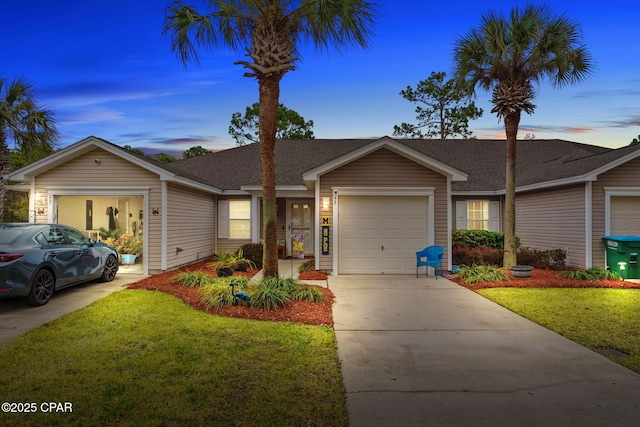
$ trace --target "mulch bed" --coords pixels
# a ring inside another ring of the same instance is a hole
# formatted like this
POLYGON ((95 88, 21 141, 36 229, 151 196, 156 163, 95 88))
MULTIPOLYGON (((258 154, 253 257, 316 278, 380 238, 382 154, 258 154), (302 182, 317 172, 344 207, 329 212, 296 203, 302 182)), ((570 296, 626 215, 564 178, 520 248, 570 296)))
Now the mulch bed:
MULTIPOLYGON (((209 308, 201 301, 199 288, 186 287, 179 284, 175 278, 178 273, 186 271, 203 271, 215 277, 217 272, 209 266, 209 261, 203 261, 177 270, 151 276, 129 285, 128 289, 141 289, 162 291, 180 298, 191 307, 204 312, 216 315, 263 321, 282 321, 333 327, 332 307, 335 297, 329 289, 320 287, 325 296, 325 304, 294 301, 276 310, 264 310, 241 306, 224 307, 220 309, 209 308)), ((555 270, 533 269, 531 278, 513 278, 508 271, 509 279, 502 282, 480 283, 466 285, 454 275, 446 274, 447 278, 472 291, 490 288, 502 288, 506 287, 521 288, 595 288, 640 289, 640 284, 623 281, 605 280, 596 282, 575 280, 559 277, 555 270)), ((316 271, 300 273, 300 280, 327 280, 327 274, 316 271)), ((234 275, 241 275, 252 277, 257 271, 251 271, 245 272, 235 272, 234 275)))
POLYGON ((533 269, 531 278, 514 278, 508 271, 509 279, 502 282, 494 282, 470 284, 465 284, 454 275, 446 275, 446 277, 464 287, 474 291, 489 288, 502 288, 506 287, 521 288, 608 288, 631 289, 640 289, 640 284, 624 281, 611 280, 593 281, 583 281, 564 278, 558 276, 555 270, 533 269))
MULTIPOLYGON (((216 315, 263 321, 282 321, 333 327, 332 307, 334 300, 334 294, 327 288, 320 288, 325 295, 324 304, 296 301, 292 301, 285 306, 276 310, 264 310, 241 306, 232 306, 219 309, 207 307, 201 300, 199 288, 181 286, 174 277, 178 274, 187 271, 203 271, 217 278, 215 270, 208 265, 210 261, 203 261, 172 271, 151 276, 129 285, 128 289, 140 289, 161 291, 176 296, 195 309, 208 313, 216 315)), ((256 271, 249 271, 245 273, 236 271, 233 275, 244 275, 252 278, 256 271)), ((308 278, 304 280, 318 280, 308 278)))

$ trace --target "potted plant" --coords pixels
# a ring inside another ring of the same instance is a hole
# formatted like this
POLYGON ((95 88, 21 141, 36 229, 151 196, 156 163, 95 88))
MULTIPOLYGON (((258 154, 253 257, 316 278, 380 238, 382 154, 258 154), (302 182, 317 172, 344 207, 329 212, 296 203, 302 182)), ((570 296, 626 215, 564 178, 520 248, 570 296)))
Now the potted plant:
POLYGON ((143 247, 143 242, 139 239, 127 234, 120 234, 118 238, 108 237, 104 242, 104 243, 116 249, 120 255, 123 264, 134 264, 137 257, 141 255, 143 247))
POLYGON ((237 271, 246 272, 248 268, 252 268, 256 265, 252 261, 244 257, 243 249, 244 248, 240 247, 237 252, 235 256, 236 256, 236 264, 233 268, 237 271))
POLYGON ((211 267, 216 269, 217 277, 227 277, 232 275, 234 271, 234 267, 238 263, 236 255, 232 251, 227 251, 221 250, 214 256, 214 260, 210 264, 211 267))

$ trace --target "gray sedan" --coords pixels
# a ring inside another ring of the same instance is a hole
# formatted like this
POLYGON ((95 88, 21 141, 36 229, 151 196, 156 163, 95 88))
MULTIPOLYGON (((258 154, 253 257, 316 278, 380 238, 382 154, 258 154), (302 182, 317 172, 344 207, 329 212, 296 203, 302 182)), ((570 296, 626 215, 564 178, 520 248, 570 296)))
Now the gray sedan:
POLYGON ((113 248, 89 238, 79 231, 71 227, 58 224, 0 223, 0 298, 11 297, 24 297, 30 305, 39 306, 47 303, 55 291, 80 283, 100 278, 104 281, 113 281, 118 270, 118 252, 113 248))

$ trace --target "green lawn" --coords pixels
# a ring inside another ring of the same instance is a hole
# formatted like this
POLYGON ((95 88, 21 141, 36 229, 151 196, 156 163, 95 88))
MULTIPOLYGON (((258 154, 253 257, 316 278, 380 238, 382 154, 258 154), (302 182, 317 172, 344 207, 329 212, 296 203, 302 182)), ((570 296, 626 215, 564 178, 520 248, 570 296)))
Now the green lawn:
POLYGON ((477 291, 483 296, 513 311, 590 349, 605 348, 621 350, 629 355, 629 357, 617 357, 606 355, 612 360, 640 373, 640 289, 610 289, 594 288, 572 289, 552 289, 495 288, 477 291))
POLYGON ((159 292, 123 289, 87 307, 36 329, 0 347, 0 388, 3 402, 34 402, 39 407, 35 414, 0 413, 0 425, 61 425, 184 426, 188 425, 253 426, 284 426, 319 425, 344 426, 348 425, 344 388, 340 372, 334 333, 330 328, 289 323, 260 322, 214 316, 194 310, 175 297, 159 292), (44 402, 71 402, 73 413, 43 413, 40 406, 44 402))

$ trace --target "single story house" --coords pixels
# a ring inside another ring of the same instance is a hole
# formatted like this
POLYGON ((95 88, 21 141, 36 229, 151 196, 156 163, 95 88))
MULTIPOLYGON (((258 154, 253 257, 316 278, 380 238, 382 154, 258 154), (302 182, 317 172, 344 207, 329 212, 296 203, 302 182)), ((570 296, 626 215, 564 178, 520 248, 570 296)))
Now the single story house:
MULTIPOLYGON (((314 255, 316 268, 335 274, 415 274, 415 251, 434 244, 445 247, 445 268, 451 268, 451 232, 452 228, 502 230, 504 208, 505 140, 413 140, 385 137, 373 139, 315 140, 281 140, 276 145, 278 238, 286 255, 314 255)), ((93 135, 10 174, 11 189, 30 192, 30 221, 67 223, 97 237, 99 228, 115 226, 144 241, 143 272, 149 274, 173 269, 221 251, 261 240, 261 178, 258 143, 169 163, 136 154, 93 135)), ((613 234, 640 234, 640 145, 613 149, 560 140, 519 140, 517 150, 516 232, 524 246, 542 249, 566 248, 568 265, 576 267, 605 266, 605 249, 601 236, 613 234)))

